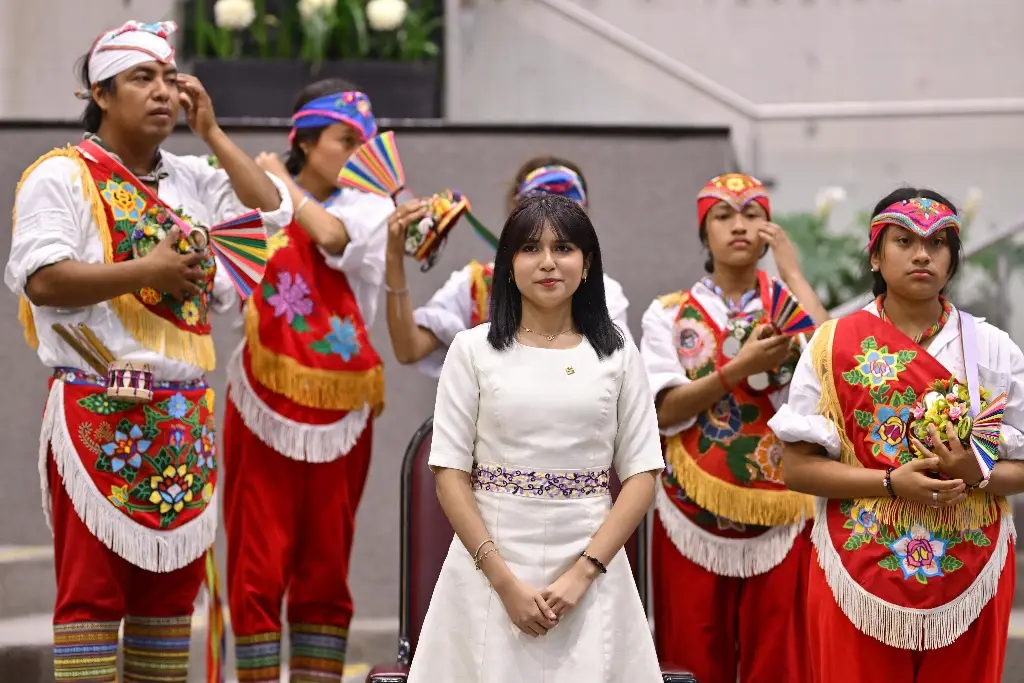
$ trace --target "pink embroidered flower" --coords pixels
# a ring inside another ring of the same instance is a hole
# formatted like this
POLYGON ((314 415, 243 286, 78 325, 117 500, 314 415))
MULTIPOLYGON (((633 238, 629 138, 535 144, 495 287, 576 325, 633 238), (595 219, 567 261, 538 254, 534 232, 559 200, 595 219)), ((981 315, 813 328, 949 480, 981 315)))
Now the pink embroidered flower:
POLYGON ((710 328, 701 321, 683 317, 677 320, 674 326, 674 331, 677 336, 677 349, 680 361, 684 369, 688 371, 695 371, 701 368, 713 359, 716 348, 716 343, 714 335, 710 328))
POLYGON ((300 274, 293 275, 288 272, 283 272, 278 276, 277 291, 267 298, 267 303, 273 307, 275 317, 285 316, 288 323, 291 324, 296 316, 306 316, 312 313, 314 303, 308 298, 311 291, 300 274))
POLYGON ((919 523, 915 523, 910 527, 905 535, 892 544, 890 548, 899 561, 906 580, 915 575, 925 579, 932 577, 943 576, 943 572, 940 561, 945 554, 947 542, 941 539, 935 538, 929 530, 919 523))

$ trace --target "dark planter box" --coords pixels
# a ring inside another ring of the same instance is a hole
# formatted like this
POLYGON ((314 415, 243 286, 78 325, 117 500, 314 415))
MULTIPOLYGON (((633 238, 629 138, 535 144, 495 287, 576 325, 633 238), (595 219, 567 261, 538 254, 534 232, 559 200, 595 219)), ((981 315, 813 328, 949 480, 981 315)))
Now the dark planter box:
POLYGON ((341 78, 351 82, 370 97, 375 115, 380 118, 407 118, 428 119, 441 117, 441 95, 439 85, 439 62, 417 63, 348 60, 324 62, 314 74, 310 64, 295 60, 269 60, 242 59, 238 60, 196 60, 192 71, 210 94, 218 118, 256 117, 261 118, 290 118, 298 91, 305 85, 325 78, 341 78))

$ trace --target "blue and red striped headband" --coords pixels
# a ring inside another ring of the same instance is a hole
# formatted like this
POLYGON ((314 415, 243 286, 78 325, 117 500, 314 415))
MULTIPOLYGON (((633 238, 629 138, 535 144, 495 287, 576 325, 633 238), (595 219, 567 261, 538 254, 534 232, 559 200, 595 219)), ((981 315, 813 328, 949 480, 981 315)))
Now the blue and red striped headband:
POLYGON ((347 124, 359 131, 363 141, 373 137, 377 131, 376 121, 371 109, 370 100, 364 93, 356 91, 346 91, 318 98, 302 106, 292 117, 292 129, 288 140, 293 140, 297 130, 308 128, 322 128, 339 122, 347 124))

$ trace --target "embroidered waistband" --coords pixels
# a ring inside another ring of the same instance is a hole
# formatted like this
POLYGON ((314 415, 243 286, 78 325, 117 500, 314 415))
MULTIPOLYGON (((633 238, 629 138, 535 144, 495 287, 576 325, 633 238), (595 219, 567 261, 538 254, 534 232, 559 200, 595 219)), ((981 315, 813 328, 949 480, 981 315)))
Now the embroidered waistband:
MULTIPOLYGON (((108 378, 74 368, 64 367, 58 367, 53 369, 53 378, 70 384, 106 387, 108 383, 108 378)), ((153 390, 172 390, 183 391, 196 390, 208 388, 207 378, 203 377, 195 380, 181 381, 171 381, 153 380, 153 390)))
POLYGON ((552 499, 570 499, 609 495, 609 470, 547 471, 532 471, 495 465, 478 465, 474 466, 471 477, 472 489, 491 492, 552 499))

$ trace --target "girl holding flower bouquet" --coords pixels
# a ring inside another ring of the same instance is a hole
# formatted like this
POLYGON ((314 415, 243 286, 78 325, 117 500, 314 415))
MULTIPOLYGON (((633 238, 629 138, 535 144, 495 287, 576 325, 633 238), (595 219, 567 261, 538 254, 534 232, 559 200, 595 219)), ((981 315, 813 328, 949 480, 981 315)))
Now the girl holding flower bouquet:
POLYGON ((1024 355, 1003 331, 955 309, 942 294, 961 263, 960 220, 952 203, 935 192, 906 188, 886 196, 875 208, 868 245, 877 299, 859 312, 821 326, 800 360, 791 385, 789 400, 768 424, 784 442, 783 469, 788 488, 818 497, 808 592, 808 650, 814 683, 851 683, 869 680, 969 680, 975 683, 1000 683, 1015 581, 1014 526, 1007 496, 1024 490, 1024 355))
POLYGON ((339 189, 336 179, 347 158, 377 131, 369 99, 344 81, 326 80, 309 85, 300 93, 294 115, 288 158, 283 162, 273 154, 261 153, 256 162, 285 185, 295 206, 293 222, 271 237, 266 275, 245 309, 245 340, 228 367, 228 399, 224 422, 225 476, 224 518, 228 542, 228 595, 235 639, 238 680, 242 683, 278 681, 280 677, 281 604, 287 593, 292 680, 341 680, 346 652, 347 631, 354 608, 347 580, 356 511, 370 463, 373 420, 384 402, 383 366, 366 333, 375 316, 384 273, 385 220, 394 207, 391 200, 352 189, 339 189))

